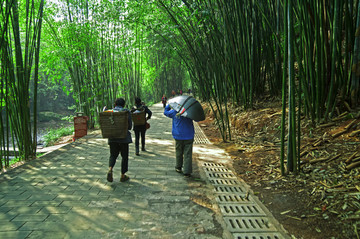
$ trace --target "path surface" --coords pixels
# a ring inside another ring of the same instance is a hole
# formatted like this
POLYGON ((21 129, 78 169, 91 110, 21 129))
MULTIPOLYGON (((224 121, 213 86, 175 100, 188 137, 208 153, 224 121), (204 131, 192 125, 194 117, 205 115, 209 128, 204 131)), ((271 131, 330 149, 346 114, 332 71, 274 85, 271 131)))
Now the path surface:
POLYGON ((147 152, 141 152, 141 156, 135 156, 134 143, 130 145, 129 170, 130 182, 120 182, 120 159, 114 167, 114 183, 106 182, 106 174, 108 167, 109 150, 106 139, 102 139, 100 134, 92 134, 41 157, 0 175, 0 238, 177 238, 247 238, 258 239, 262 238, 273 239, 288 238, 279 225, 240 179, 236 178, 229 168, 230 160, 223 151, 208 143, 206 138, 198 127, 194 149, 194 177, 187 179, 174 171, 174 142, 171 135, 171 120, 163 116, 162 104, 157 104, 150 108, 153 112, 150 129, 147 133, 147 152))

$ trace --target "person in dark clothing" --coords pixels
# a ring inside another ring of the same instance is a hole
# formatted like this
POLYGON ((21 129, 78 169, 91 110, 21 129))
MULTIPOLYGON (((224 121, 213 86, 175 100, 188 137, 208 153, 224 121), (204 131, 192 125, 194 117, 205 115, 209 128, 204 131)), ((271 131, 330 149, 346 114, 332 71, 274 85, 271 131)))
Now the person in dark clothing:
POLYGON ((108 143, 110 148, 109 169, 107 176, 107 181, 113 182, 113 169, 116 162, 117 156, 121 153, 122 160, 121 165, 121 177, 119 181, 124 182, 129 180, 129 177, 125 174, 128 170, 128 163, 129 147, 129 143, 132 143, 132 139, 130 131, 128 131, 132 129, 132 123, 131 114, 128 109, 124 108, 125 104, 125 100, 123 98, 119 98, 115 100, 115 106, 112 112, 128 111, 128 127, 127 136, 124 138, 109 138, 108 143))
POLYGON ((165 108, 167 102, 167 98, 165 94, 164 94, 162 98, 163 109, 164 108, 165 108))
POLYGON ((132 109, 131 112, 133 113, 142 112, 144 111, 145 112, 144 116, 146 119, 144 124, 142 124, 138 125, 134 123, 134 127, 133 129, 135 133, 135 154, 138 156, 140 156, 139 149, 140 142, 139 141, 141 136, 141 141, 142 151, 146 151, 145 146, 145 141, 146 125, 146 121, 150 119, 152 115, 152 113, 146 105, 143 105, 141 99, 138 97, 136 97, 135 100, 135 105, 132 109))

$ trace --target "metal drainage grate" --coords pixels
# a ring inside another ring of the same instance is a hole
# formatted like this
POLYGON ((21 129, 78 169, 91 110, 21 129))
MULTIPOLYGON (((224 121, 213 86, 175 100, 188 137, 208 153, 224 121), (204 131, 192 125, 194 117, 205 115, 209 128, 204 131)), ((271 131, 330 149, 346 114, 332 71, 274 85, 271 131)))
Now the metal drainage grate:
POLYGON ((220 209, 224 216, 266 216, 266 213, 256 204, 245 204, 241 205, 231 204, 221 204, 223 205, 219 205, 220 209))
POLYGON ((235 233, 233 234, 235 239, 286 239, 279 233, 273 232, 269 233, 271 232, 267 233, 235 233))
POLYGON ((230 179, 211 179, 210 182, 211 183, 214 185, 237 185, 240 183, 236 180, 230 179))
POLYGON ((236 194, 231 195, 225 194, 221 194, 216 196, 216 201, 220 203, 255 203, 251 195, 234 195, 236 194))
POLYGON ((239 181, 235 175, 222 164, 206 162, 207 163, 203 163, 203 168, 210 182, 214 187, 216 193, 215 197, 228 229, 230 233, 232 233, 235 239, 286 239, 269 220, 266 214, 262 208, 249 193, 248 188, 243 182, 239 181))
POLYGON ((210 179, 215 178, 224 178, 222 179, 236 178, 234 174, 230 173, 217 173, 209 172, 211 173, 207 173, 207 175, 210 179))
POLYGON ((209 168, 207 167, 203 169, 207 172, 232 172, 228 169, 223 167, 209 168))
POLYGON ((245 187, 238 185, 240 186, 217 186, 214 188, 215 192, 220 193, 232 193, 230 194, 239 193, 244 193, 244 195, 247 191, 245 187))
POLYGON ((263 217, 243 217, 245 218, 239 217, 224 217, 224 219, 226 223, 229 227, 229 231, 232 232, 263 232, 261 233, 268 232, 266 231, 272 232, 276 231, 276 228, 269 222, 267 218, 263 217))
POLYGON ((226 166, 223 164, 208 162, 206 162, 202 164, 204 165, 202 166, 207 167, 222 167, 222 168, 226 166))
POLYGON ((200 127, 197 123, 194 123, 195 134, 194 137, 194 144, 210 144, 210 142, 200 127))

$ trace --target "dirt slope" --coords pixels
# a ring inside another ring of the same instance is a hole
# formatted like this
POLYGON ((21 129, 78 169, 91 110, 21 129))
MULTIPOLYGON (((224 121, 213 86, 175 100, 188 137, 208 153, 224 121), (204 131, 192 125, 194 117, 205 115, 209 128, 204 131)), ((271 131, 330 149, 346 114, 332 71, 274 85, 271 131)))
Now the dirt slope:
MULTIPOLYGON (((265 105, 258 105, 255 110, 243 111, 236 109, 231 109, 232 141, 223 142, 214 122, 213 116, 208 112, 206 120, 200 123, 203 130, 213 143, 225 149, 233 158, 233 167, 236 173, 250 185, 255 193, 269 209, 273 214, 295 238, 313 239, 334 238, 359 238, 360 230, 360 167, 349 169, 350 165, 356 166, 356 162, 360 162, 360 134, 355 132, 360 129, 360 122, 359 111, 353 112, 347 112, 332 120, 331 124, 314 126, 304 118, 301 123, 301 174, 296 176, 292 174, 282 176, 280 170, 280 136, 281 110, 280 103, 268 101, 265 105)), ((206 112, 208 107, 204 105, 206 112)))

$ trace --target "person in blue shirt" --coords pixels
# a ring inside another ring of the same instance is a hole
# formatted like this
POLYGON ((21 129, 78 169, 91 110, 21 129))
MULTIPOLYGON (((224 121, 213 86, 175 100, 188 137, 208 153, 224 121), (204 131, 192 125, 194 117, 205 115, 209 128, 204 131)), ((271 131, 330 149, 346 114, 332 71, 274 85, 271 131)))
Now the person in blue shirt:
POLYGON ((110 148, 109 169, 107 176, 107 181, 113 182, 113 169, 117 158, 120 153, 122 158, 121 165, 121 175, 120 182, 124 182, 129 180, 129 177, 125 174, 128 170, 129 143, 132 143, 132 139, 130 131, 128 131, 132 129, 132 123, 131 114, 129 110, 125 108, 125 100, 122 98, 117 98, 115 101, 115 105, 113 109, 114 112, 124 111, 128 111, 128 127, 127 136, 124 138, 109 138, 108 143, 110 148))
POLYGON ((172 135, 175 140, 176 158, 175 170, 179 173, 183 173, 185 177, 191 177, 192 169, 192 151, 194 139, 195 130, 194 129, 193 120, 189 118, 184 117, 178 114, 178 112, 171 108, 170 105, 167 105, 164 110, 164 115, 172 119, 172 135))

